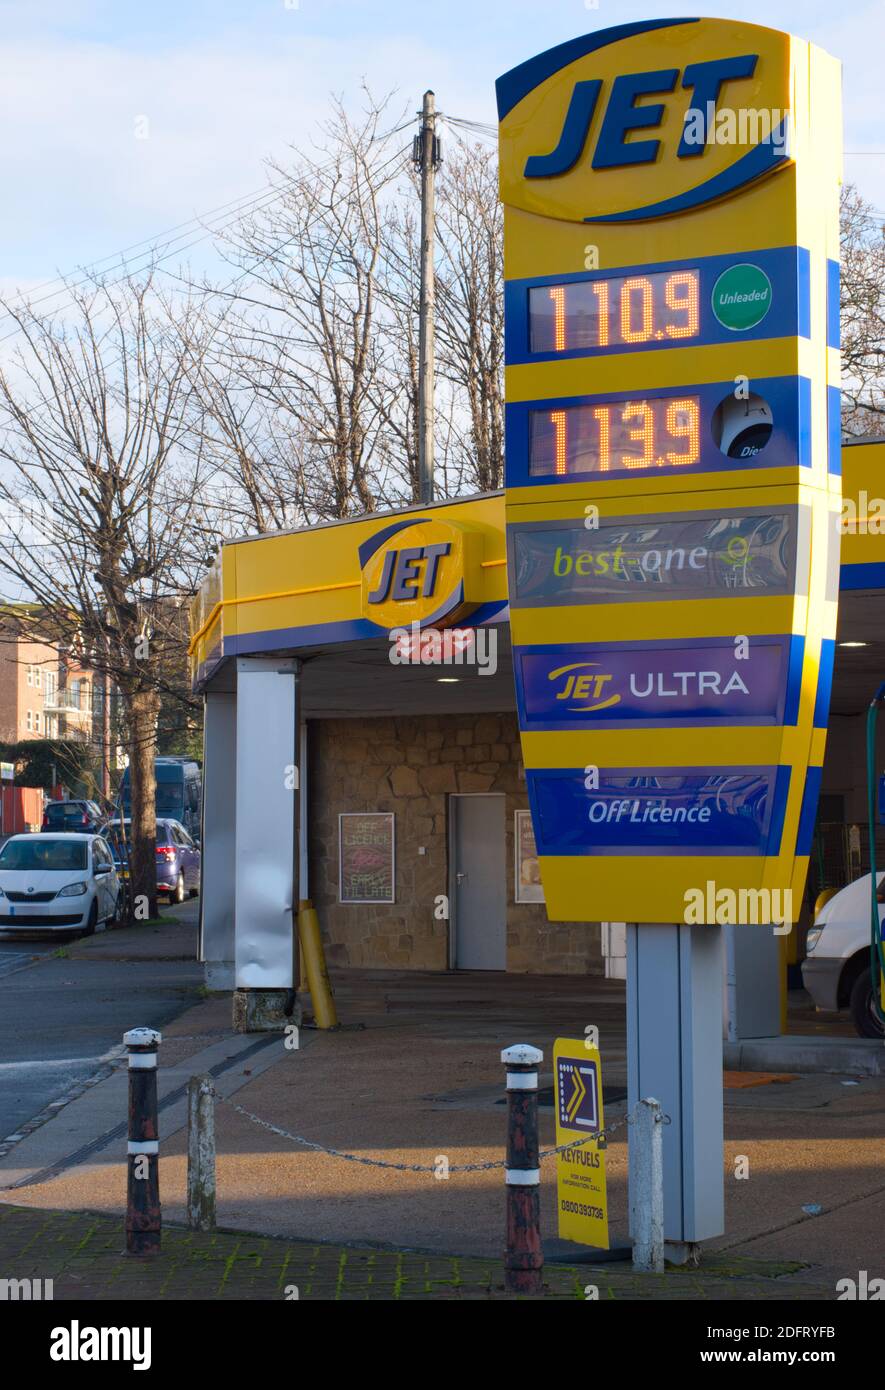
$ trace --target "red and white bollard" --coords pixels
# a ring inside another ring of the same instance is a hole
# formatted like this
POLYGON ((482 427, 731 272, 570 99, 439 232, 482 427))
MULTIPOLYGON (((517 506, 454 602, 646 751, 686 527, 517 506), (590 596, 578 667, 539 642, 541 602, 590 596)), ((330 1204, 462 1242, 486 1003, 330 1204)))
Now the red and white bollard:
POLYGON ((159 1150, 157 1077, 158 1047, 161 1040, 160 1032, 141 1026, 126 1032, 123 1040, 129 1052, 128 1161, 126 1228, 126 1249, 129 1254, 148 1255, 159 1253, 161 1238, 161 1215, 158 1172, 159 1150))
POLYGON ((506 1086, 508 1102, 508 1124, 505 1178, 507 1195, 507 1243, 505 1255, 505 1288, 510 1292, 522 1294, 541 1294, 543 1287, 543 1256, 540 1236, 538 1101, 538 1065, 543 1059, 543 1052, 529 1044, 516 1044, 502 1051, 501 1059, 506 1068, 506 1086))

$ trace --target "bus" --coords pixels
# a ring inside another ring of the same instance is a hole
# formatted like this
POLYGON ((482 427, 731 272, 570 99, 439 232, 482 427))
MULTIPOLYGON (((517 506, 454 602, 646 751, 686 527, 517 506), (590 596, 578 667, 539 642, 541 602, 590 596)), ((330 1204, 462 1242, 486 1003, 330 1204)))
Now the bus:
MULTIPOLYGON (((178 820, 186 829, 194 840, 199 842, 201 835, 201 809, 202 781, 200 764, 191 759, 168 756, 155 758, 155 770, 156 790, 155 794, 156 816, 178 820)), ((127 767, 121 780, 119 798, 122 817, 131 817, 130 773, 127 767)))

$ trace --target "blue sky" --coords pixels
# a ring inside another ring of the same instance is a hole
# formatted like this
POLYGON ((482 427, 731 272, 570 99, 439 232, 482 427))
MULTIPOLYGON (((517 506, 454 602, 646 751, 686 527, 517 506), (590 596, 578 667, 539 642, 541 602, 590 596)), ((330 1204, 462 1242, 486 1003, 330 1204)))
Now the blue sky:
MULTIPOLYGON (((459 116, 494 122, 494 78, 538 51, 586 31, 638 18, 694 12, 659 0, 599 0, 595 7, 580 0, 313 0, 25 0, 0 0, 0 89, 2 208, 0 287, 25 289, 261 188, 266 179, 263 158, 309 142, 331 92, 352 93, 363 77, 376 93, 398 90, 393 109, 414 111, 426 86, 435 88, 441 108, 459 116)), ((880 0, 773 0, 739 5, 706 3, 702 12, 769 24, 810 38, 841 58, 845 66, 846 172, 878 207, 885 210, 885 98, 882 93, 881 56, 885 43, 885 9, 880 0)), ((188 253, 198 265, 206 263, 205 244, 188 253)))

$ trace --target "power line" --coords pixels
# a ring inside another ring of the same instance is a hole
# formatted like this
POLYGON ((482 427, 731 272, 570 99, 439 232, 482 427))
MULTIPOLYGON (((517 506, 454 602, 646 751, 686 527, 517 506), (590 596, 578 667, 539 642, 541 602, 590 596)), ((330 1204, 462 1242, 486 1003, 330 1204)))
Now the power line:
MULTIPOLYGON (((26 295, 22 293, 15 296, 13 301, 30 304, 44 302, 42 298, 35 301, 28 296, 55 285, 60 285, 59 294, 70 287, 71 276, 82 272, 86 277, 102 265, 122 259, 131 252, 146 246, 150 248, 171 245, 172 233, 181 232, 181 236, 172 239, 179 240, 190 234, 190 229, 204 225, 207 220, 231 208, 235 209, 234 220, 252 204, 260 202, 275 190, 282 192, 277 185, 268 183, 260 189, 236 197, 163 231, 130 244, 115 252, 38 284, 26 295)), ((380 135, 372 136, 372 143, 381 143, 412 124, 410 119, 380 135)), ((0 315, 0 320, 11 315, 7 312, 0 315)), ((56 297, 50 294, 43 299, 56 297)))
POLYGON ((496 126, 490 124, 444 114, 442 118, 452 126, 463 129, 469 133, 493 140, 497 143, 498 135, 498 130, 496 126))
MULTIPOLYGON (((209 218, 236 206, 235 216, 246 210, 250 204, 260 202, 276 187, 269 184, 255 192, 235 198, 187 221, 179 223, 165 231, 131 244, 116 252, 37 285, 29 292, 33 294, 56 283, 60 285, 59 294, 72 287, 70 281, 72 275, 85 271, 88 280, 88 272, 96 270, 101 265, 124 258, 128 254, 143 246, 153 247, 169 245, 172 234, 183 228, 191 229, 204 224, 209 218)), ((26 294, 22 293, 15 296, 14 302, 20 302, 24 305, 43 302, 43 299, 32 300, 26 294)), ((190 233, 186 231, 173 240, 179 240, 190 233)), ((0 318, 11 316, 8 310, 0 318)), ((45 300, 56 296, 46 295, 45 300)), ((137 255, 136 260, 143 258, 137 255)))
MULTIPOLYGON (((220 205, 201 217, 180 223, 159 236, 169 239, 146 238, 86 267, 91 270, 118 257, 122 259, 128 252, 140 246, 149 247, 134 258, 136 263, 144 261, 143 265, 134 264, 122 275, 107 282, 109 286, 118 284, 131 275, 150 268, 157 268, 185 284, 189 283, 181 277, 163 269, 162 263, 174 256, 183 254, 194 246, 222 233, 247 213, 263 211, 298 185, 304 175, 289 175, 289 184, 281 186, 270 184, 256 194, 249 194, 220 205), (170 235, 181 227, 194 229, 219 212, 224 212, 233 207, 233 214, 222 219, 180 247, 175 245, 191 234, 186 231, 175 237, 170 235), (155 253, 160 248, 164 248, 161 256, 155 253)), ((39 304, 65 294, 72 296, 54 308, 54 312, 62 312, 73 303, 73 291, 92 281, 92 277, 87 274, 72 284, 60 275, 61 288, 36 300, 28 300, 23 294, 16 297, 23 310, 31 309, 39 304)), ((382 134, 371 137, 370 144, 382 143, 412 123, 408 121, 382 134)), ((335 167, 336 160, 307 171, 322 175, 335 167)), ((22 330, 20 324, 0 337, 0 344, 17 335, 22 330)), ((380 173, 402 153, 398 152, 380 167, 380 173)), ((0 318, 15 318, 14 309, 8 309, 0 318)), ((40 288, 57 283, 49 279, 40 288)), ((232 283, 243 277, 238 275, 232 283)))
MULTIPOLYGON (((175 246, 160 255, 154 254, 153 248, 135 259, 144 263, 131 265, 122 275, 102 283, 104 287, 111 288, 131 276, 149 269, 162 268, 162 262, 176 256, 182 255, 194 246, 222 233, 240 217, 248 208, 241 208, 234 216, 213 226, 183 245, 175 246)), ((92 283, 88 276, 64 288, 70 297, 56 306, 51 312, 62 313, 74 303, 74 292, 84 284, 92 283)), ((252 203, 251 210, 261 212, 289 190, 283 189, 259 205, 257 201, 252 203)), ((0 337, 0 343, 7 341, 22 331, 22 323, 17 323, 15 327, 0 337)), ((43 301, 39 299, 32 304, 26 301, 21 305, 21 313, 30 310, 43 301)), ((9 310, 3 317, 16 319, 16 310, 9 310)), ((43 298, 52 299, 65 292, 60 290, 43 298)), ((174 242, 181 241, 179 236, 174 242)))
MULTIPOLYGON (((278 245, 273 247, 263 256, 239 273, 223 286, 213 289, 212 294, 227 295, 234 285, 238 284, 242 279, 251 274, 271 257, 277 255, 296 239, 297 233, 278 245)), ((376 173, 382 173, 398 160, 404 160, 406 155, 411 155, 412 149, 410 145, 398 151, 375 170, 376 173)), ((168 275, 185 283, 181 277, 170 271, 164 269, 163 273, 168 275)), ((334 166, 334 160, 330 165, 320 167, 316 172, 326 172, 334 166)))

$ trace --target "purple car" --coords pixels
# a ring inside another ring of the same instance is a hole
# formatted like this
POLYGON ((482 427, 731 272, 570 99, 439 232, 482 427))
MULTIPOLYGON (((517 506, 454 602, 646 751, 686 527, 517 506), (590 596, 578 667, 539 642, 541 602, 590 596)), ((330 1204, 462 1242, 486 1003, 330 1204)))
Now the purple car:
MULTIPOLYGON (((171 901, 182 902, 189 893, 193 897, 200 891, 201 853, 184 827, 176 820, 158 818, 156 824, 157 893, 169 895, 171 901)), ((108 838, 114 857, 124 874, 128 877, 128 857, 123 848, 119 831, 120 821, 115 821, 109 829, 108 838)), ((128 817, 124 822, 127 838, 130 832, 131 822, 128 817)))

